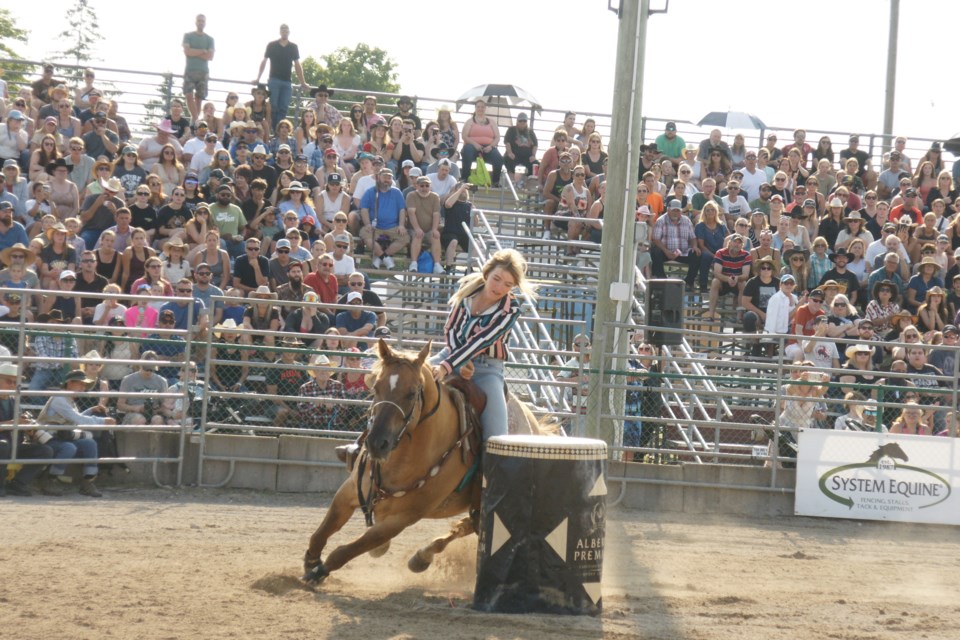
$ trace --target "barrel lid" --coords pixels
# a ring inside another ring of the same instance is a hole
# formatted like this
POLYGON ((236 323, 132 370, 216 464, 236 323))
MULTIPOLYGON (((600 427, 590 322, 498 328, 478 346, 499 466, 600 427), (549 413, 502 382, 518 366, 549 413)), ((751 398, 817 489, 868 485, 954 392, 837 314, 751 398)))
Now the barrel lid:
POLYGON ((607 445, 603 440, 585 438, 532 435, 505 435, 488 438, 486 445, 486 453, 493 455, 539 459, 568 460, 604 460, 607 456, 607 445))

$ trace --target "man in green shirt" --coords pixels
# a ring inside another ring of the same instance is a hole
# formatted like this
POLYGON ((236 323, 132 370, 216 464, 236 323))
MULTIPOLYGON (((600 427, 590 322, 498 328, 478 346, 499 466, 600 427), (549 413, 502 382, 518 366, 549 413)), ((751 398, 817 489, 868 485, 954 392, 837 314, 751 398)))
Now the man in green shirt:
POLYGON ((221 240, 221 245, 233 258, 244 254, 244 238, 241 232, 247 223, 240 207, 233 203, 234 195, 232 187, 228 184, 223 184, 217 188, 217 202, 209 207, 212 222, 220 232, 221 240))
POLYGON ((182 44, 186 60, 183 84, 183 92, 190 114, 191 122, 195 123, 200 117, 200 103, 207 97, 208 89, 209 69, 208 62, 213 59, 215 51, 213 38, 204 32, 206 17, 202 14, 198 14, 195 21, 196 31, 185 33, 182 44))
POLYGON ((682 138, 676 134, 677 129, 675 122, 667 122, 665 128, 665 132, 656 138, 655 142, 658 149, 662 154, 664 158, 671 160, 675 168, 678 168, 681 161, 686 144, 682 138))

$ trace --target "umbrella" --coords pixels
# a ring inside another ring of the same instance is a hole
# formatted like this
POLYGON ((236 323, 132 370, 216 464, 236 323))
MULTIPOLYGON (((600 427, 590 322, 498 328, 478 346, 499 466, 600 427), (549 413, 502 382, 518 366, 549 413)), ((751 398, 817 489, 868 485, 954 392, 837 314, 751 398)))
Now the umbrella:
POLYGON ((511 84, 483 84, 472 88, 461 95, 457 100, 457 108, 466 103, 472 102, 479 98, 500 98, 499 103, 512 106, 527 105, 540 112, 541 108, 540 102, 526 90, 511 84))
POLYGON ((942 143, 942 148, 947 151, 955 155, 960 156, 960 133, 958 133, 942 143))
POLYGON ((743 112, 728 111, 726 112, 711 112, 705 116, 698 122, 698 126, 710 126, 727 128, 732 129, 765 129, 766 125, 755 115, 743 112))

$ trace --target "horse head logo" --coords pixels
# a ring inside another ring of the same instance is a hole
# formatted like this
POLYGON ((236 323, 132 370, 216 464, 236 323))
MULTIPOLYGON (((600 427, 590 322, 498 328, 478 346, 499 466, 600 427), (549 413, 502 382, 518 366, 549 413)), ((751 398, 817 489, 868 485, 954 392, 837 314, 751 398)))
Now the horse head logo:
POLYGON ((897 443, 892 442, 883 445, 875 450, 868 459, 866 463, 879 465, 882 459, 886 457, 895 460, 900 460, 904 462, 908 462, 908 456, 897 443))

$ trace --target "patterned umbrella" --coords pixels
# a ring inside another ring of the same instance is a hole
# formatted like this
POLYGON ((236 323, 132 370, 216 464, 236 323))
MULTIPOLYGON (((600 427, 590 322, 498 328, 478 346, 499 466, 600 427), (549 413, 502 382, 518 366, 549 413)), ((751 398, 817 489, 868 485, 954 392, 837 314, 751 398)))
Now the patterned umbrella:
POLYGON ((697 124, 700 126, 711 126, 732 129, 764 129, 767 127, 758 116, 743 112, 727 111, 729 112, 712 112, 703 117, 697 124))
POLYGON ((511 84, 483 84, 469 89, 456 100, 458 109, 464 104, 472 102, 479 98, 484 98, 488 100, 495 98, 501 98, 497 102, 512 106, 524 105, 529 106, 538 111, 542 110, 538 100, 527 91, 511 84))

